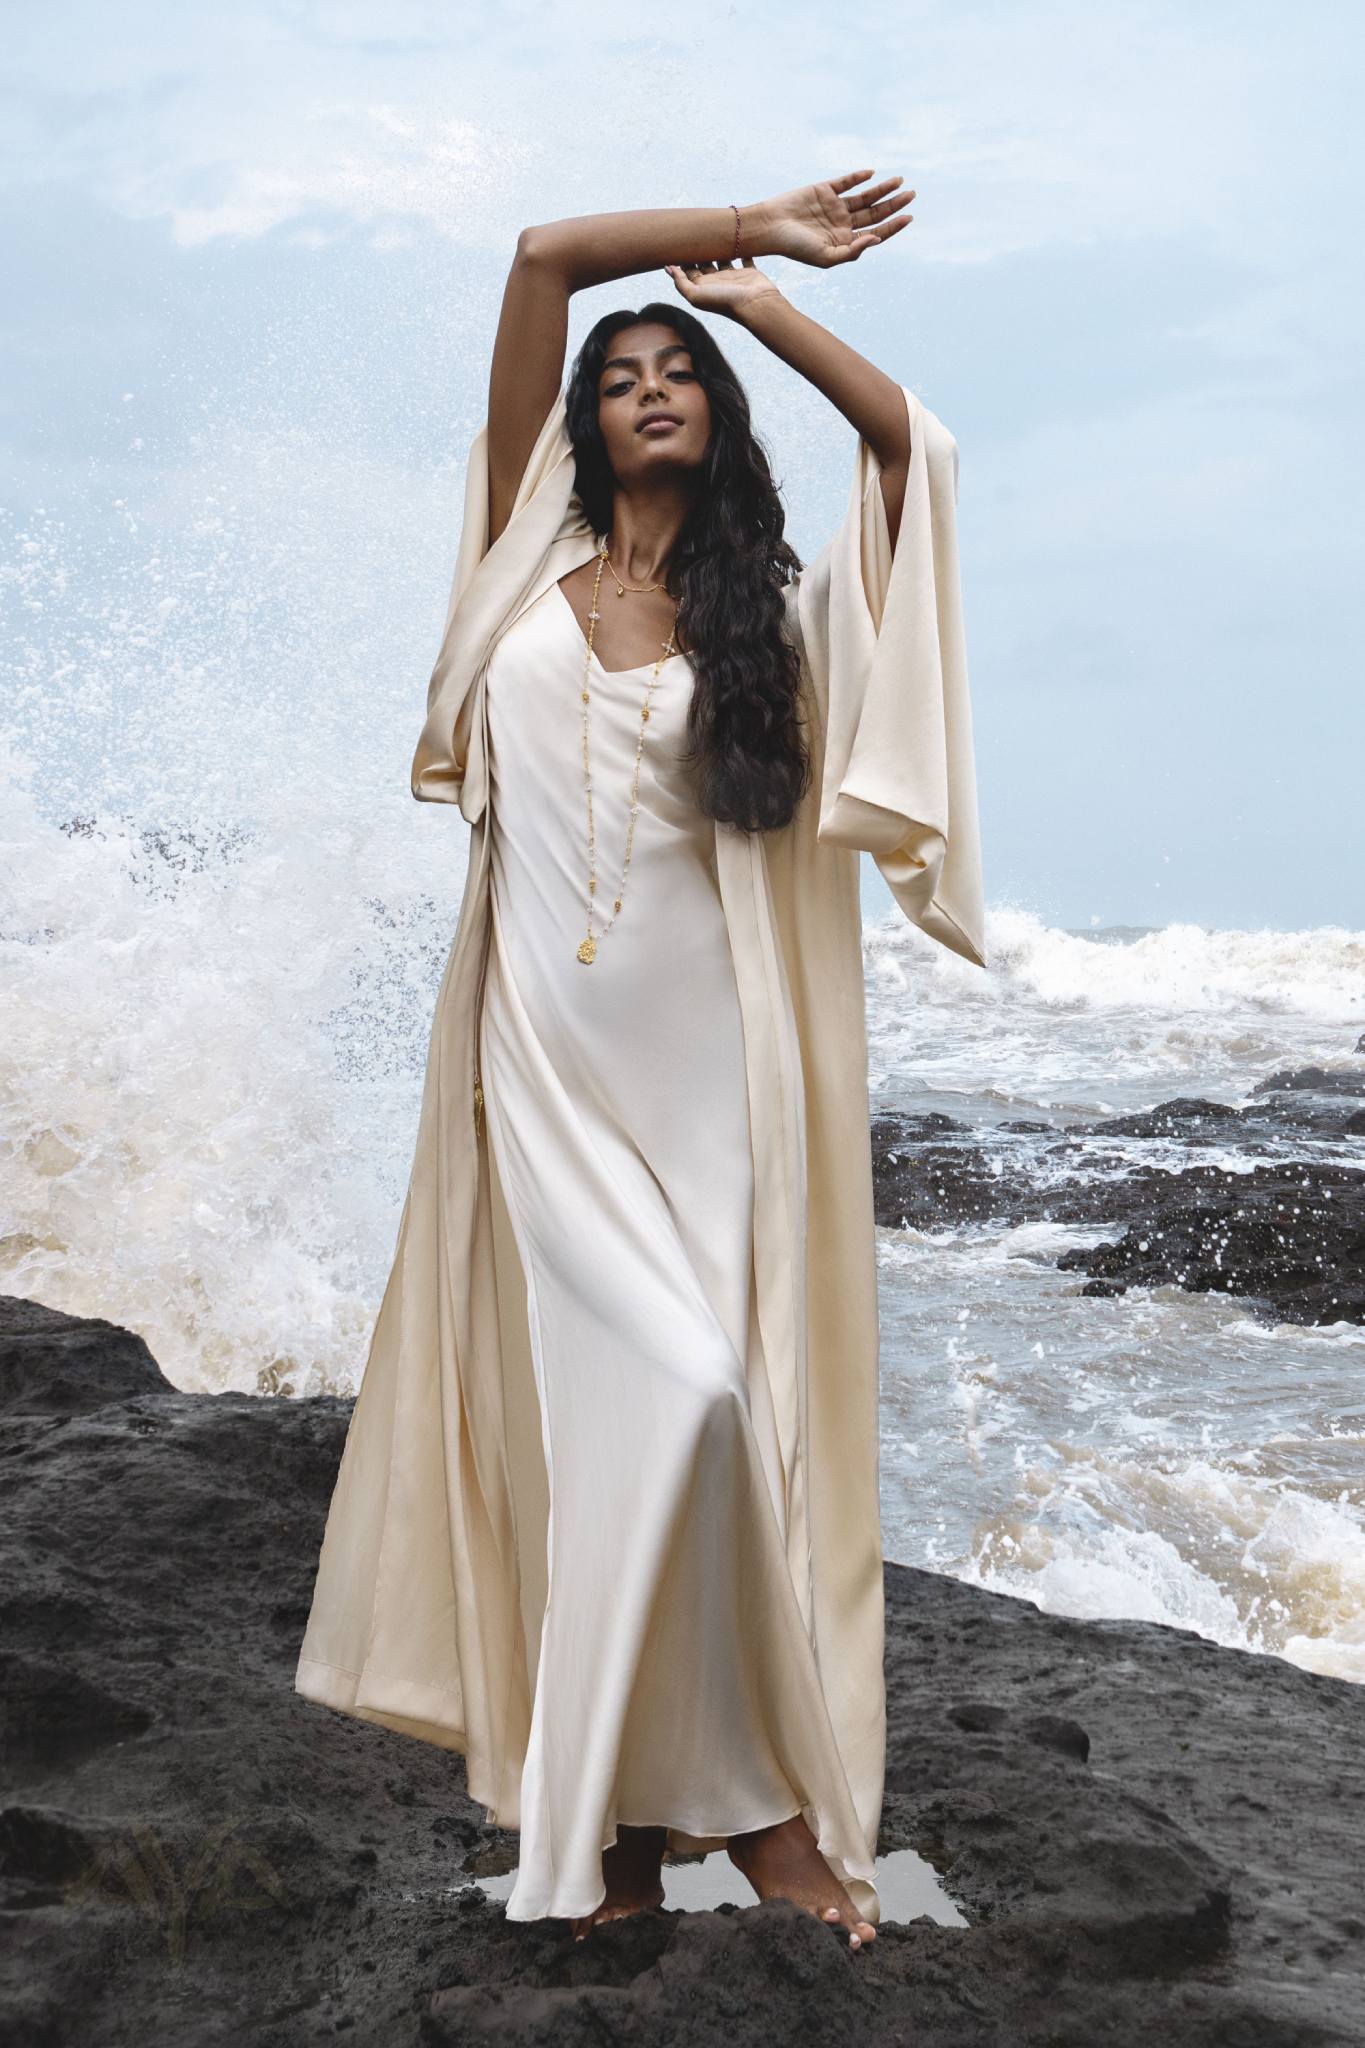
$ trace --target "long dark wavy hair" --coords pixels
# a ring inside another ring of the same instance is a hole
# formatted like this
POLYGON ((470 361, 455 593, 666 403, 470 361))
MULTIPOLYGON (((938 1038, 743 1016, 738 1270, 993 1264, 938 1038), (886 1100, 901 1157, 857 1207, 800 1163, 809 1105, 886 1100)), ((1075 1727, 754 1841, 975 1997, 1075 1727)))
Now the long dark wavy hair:
POLYGON ((701 811, 752 834, 790 824, 812 774, 799 703, 799 657, 783 631, 784 589, 803 564, 784 536, 785 512, 765 454, 753 433, 747 396, 733 369, 706 327, 689 311, 658 301, 605 315, 594 324, 574 360, 566 392, 566 423, 575 453, 577 495, 595 534, 605 535, 612 523, 615 481, 599 426, 599 382, 609 343, 622 328, 650 321, 670 326, 691 349, 693 368, 711 406, 711 435, 698 489, 670 560, 665 586, 678 604, 678 633, 695 671, 683 763, 692 770, 701 811))

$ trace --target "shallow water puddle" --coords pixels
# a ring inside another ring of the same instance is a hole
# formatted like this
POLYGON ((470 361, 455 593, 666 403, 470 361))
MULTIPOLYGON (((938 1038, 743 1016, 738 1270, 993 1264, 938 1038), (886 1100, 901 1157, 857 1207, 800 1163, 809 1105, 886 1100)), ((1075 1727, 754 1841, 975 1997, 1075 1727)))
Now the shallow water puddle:
MULTIPOLYGON (((876 1884, 882 1905, 881 1924, 909 1922, 924 1915, 942 1925, 962 1927, 970 1923, 945 1891, 933 1867, 915 1852, 907 1849, 888 1853, 877 1861, 876 1884)), ((753 1891, 722 1849, 700 1859, 664 1864, 665 1910, 706 1911, 727 1903, 748 1907, 755 1903, 753 1891)), ((498 1875, 472 1876, 466 1881, 492 1899, 506 1900, 514 1885, 516 1869, 498 1875)))

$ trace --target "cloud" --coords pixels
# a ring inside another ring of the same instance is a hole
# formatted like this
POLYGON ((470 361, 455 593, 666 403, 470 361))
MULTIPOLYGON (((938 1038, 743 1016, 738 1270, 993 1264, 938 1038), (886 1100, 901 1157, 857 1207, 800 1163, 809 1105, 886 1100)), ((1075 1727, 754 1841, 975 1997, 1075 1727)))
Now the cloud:
POLYGON ((737 197, 869 162, 917 187, 914 250, 926 264, 982 264, 1019 251, 1199 232, 1228 253, 1319 231, 1296 199, 1323 171, 1321 138, 1296 133, 1292 152, 1275 147, 1290 126, 1311 128, 1314 101, 1344 114, 1340 33, 1301 15, 1289 26, 1264 6, 870 5, 860 10, 856 37, 822 5, 731 7, 722 0, 692 0, 680 21, 609 16, 586 0, 504 7, 486 22, 430 5, 270 8, 173 15, 146 0, 120 10, 118 39, 99 33, 103 17, 87 6, 29 24, 21 126, 8 163, 10 179, 80 181, 134 218, 165 217, 180 245, 294 229, 312 247, 350 222, 390 238, 417 227, 475 246, 503 245, 525 219, 619 205, 705 203, 722 183, 737 197))

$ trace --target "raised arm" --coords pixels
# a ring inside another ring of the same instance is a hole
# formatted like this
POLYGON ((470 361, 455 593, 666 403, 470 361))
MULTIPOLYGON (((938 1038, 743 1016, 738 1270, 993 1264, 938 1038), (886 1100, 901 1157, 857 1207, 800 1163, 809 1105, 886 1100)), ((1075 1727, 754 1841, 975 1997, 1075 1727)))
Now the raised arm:
MULTIPOLYGON (((727 207, 644 210, 573 217, 523 229, 505 288, 490 375, 487 442, 490 483, 490 543, 503 531, 530 454, 559 389, 566 348, 569 298, 574 291, 658 266, 685 253, 699 261, 734 252, 735 212, 727 207)), ((755 210, 746 206, 740 213, 747 221, 755 210)))
POLYGON ((901 387, 856 350, 792 305, 775 286, 766 293, 756 294, 737 317, 773 351, 822 391, 848 420, 877 457, 890 541, 895 548, 909 471, 911 448, 906 403, 901 387))
MULTIPOLYGON (((782 253, 822 267, 853 259, 904 224, 897 212, 914 194, 891 193, 901 180, 891 178, 856 195, 852 189, 873 174, 863 170, 766 200, 734 207, 648 209, 574 217, 523 229, 505 289, 490 374, 487 441, 490 482, 490 543, 503 531, 532 449, 558 392, 565 357, 569 295, 593 285, 657 268, 684 265, 698 276, 756 277, 781 299, 772 282, 751 270, 753 256, 782 253), (749 259, 745 270, 707 272, 701 267, 730 260, 736 251, 737 210, 740 259, 749 259)), ((768 343, 782 354, 781 336, 768 343)))
MULTIPOLYGON (((736 264, 724 261, 665 266, 682 296, 697 309, 722 313, 746 327, 829 398, 876 455, 892 546, 898 534, 910 459, 910 433, 904 396, 900 385, 838 337, 792 305, 772 279, 758 269, 750 256, 736 264)), ((890 218, 876 208, 885 225, 873 233, 882 242, 910 222, 909 213, 890 218)), ((915 196, 912 190, 891 201, 899 207, 915 196)), ((781 246, 780 253, 802 254, 781 246)))

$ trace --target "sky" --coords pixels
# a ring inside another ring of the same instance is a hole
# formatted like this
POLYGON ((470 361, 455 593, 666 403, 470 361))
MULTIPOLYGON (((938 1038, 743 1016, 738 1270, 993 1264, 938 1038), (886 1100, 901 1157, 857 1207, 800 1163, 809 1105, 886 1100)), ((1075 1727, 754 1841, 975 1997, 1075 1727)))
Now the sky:
MULTIPOLYGON (((1365 15, 1347 4, 916 5, 500 4, 77 5, 56 3, 9 18, 3 76, 0 560, 8 648, 0 673, 51 805, 71 807, 120 786, 144 803, 227 799, 330 752, 353 801, 413 807, 406 783, 458 542, 463 455, 482 414, 501 285, 520 227, 577 212, 748 201, 863 165, 917 188, 911 227, 846 270, 765 264, 788 295, 924 400, 960 444, 959 529, 987 899, 1065 925, 1365 926, 1362 832, 1362 153, 1365 15)), ((795 546, 809 559, 842 518, 852 472, 853 431, 817 392, 731 323, 712 318, 775 461, 795 546)), ((571 308, 570 349, 603 311, 673 294, 663 273, 579 294, 571 308)))

